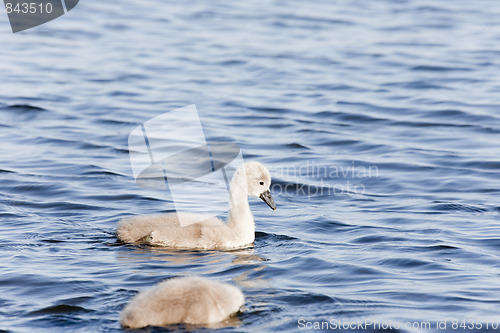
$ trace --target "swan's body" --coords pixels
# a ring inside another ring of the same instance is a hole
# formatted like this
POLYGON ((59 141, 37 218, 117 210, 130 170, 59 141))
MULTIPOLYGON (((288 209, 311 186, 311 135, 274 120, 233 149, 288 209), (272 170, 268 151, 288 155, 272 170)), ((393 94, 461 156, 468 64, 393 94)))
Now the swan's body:
POLYGON ((182 212, 166 214, 139 216, 124 219, 118 223, 117 236, 121 241, 129 243, 139 243, 176 248, 199 249, 230 249, 241 248, 252 243, 255 238, 255 225, 248 201, 248 196, 257 196, 264 200, 271 208, 276 209, 275 205, 269 190, 271 179, 269 172, 263 165, 257 162, 247 162, 236 172, 231 182, 230 193, 231 202, 229 212, 229 217, 227 223, 215 217, 200 218, 202 215, 182 212), (179 217, 184 221, 200 221, 183 227, 179 222, 179 217))
POLYGON ((162 282, 150 289, 142 292, 135 296, 122 312, 120 322, 123 327, 132 328, 139 328, 147 326, 161 326, 180 323, 195 324, 213 324, 222 321, 239 310, 244 303, 244 297, 241 291, 235 286, 198 277, 172 278, 162 282))

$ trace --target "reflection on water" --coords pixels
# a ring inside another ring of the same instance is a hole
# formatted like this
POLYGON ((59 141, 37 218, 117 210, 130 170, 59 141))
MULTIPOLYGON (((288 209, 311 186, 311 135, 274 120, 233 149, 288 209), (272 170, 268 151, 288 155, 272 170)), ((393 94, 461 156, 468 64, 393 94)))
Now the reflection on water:
POLYGON ((165 268, 165 272, 175 272, 174 275, 182 275, 195 273, 207 275, 215 278, 219 275, 224 275, 225 270, 229 268, 231 272, 243 272, 232 279, 237 283, 241 284, 245 283, 249 285, 253 285, 258 282, 253 279, 247 281, 248 274, 253 271, 257 272, 265 268, 266 259, 256 255, 253 247, 225 252, 219 251, 197 251, 181 250, 141 245, 142 246, 129 246, 125 249, 120 250, 116 252, 117 259, 126 265, 137 267, 142 267, 152 265, 157 269, 165 268), (181 267, 190 267, 189 272, 183 272, 181 267))

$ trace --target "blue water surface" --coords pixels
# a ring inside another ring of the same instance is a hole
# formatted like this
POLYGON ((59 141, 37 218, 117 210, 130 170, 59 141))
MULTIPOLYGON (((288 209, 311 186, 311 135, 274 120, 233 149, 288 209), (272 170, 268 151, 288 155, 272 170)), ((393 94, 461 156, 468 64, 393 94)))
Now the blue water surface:
MULTIPOLYGON (((0 294, 0 329, 5 332, 122 332, 118 320, 121 309, 139 291, 169 277, 194 274, 239 285, 247 299, 241 314, 217 328, 222 332, 304 332, 327 321, 322 331, 338 331, 338 323, 374 322, 390 324, 393 328, 351 326, 342 331, 418 332, 424 330, 437 332, 498 331, 500 319, 500 2, 492 0, 477 2, 461 0, 303 1, 118 1, 84 0, 69 13, 45 25, 12 35, 5 12, 0 11, 0 294), (279 209, 274 212, 258 200, 251 200, 257 231, 254 247, 238 251, 178 251, 117 243, 114 231, 121 216, 172 211, 173 203, 160 191, 136 186, 129 161, 127 137, 136 126, 160 114, 196 103, 207 139, 230 138, 241 145, 245 159, 265 163, 273 175, 272 191, 279 209)), ((183 331, 212 332, 211 328, 180 326, 139 330, 144 332, 183 331)))

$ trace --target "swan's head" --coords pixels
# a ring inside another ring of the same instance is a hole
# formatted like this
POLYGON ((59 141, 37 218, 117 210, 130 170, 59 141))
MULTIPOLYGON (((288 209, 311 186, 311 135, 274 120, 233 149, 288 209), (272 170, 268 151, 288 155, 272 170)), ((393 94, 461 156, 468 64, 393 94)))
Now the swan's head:
POLYGON ((245 174, 247 179, 247 183, 248 195, 258 197, 268 204, 273 210, 276 210, 276 206, 274 201, 270 192, 271 178, 269 171, 261 163, 255 162, 248 162, 244 164, 245 174))

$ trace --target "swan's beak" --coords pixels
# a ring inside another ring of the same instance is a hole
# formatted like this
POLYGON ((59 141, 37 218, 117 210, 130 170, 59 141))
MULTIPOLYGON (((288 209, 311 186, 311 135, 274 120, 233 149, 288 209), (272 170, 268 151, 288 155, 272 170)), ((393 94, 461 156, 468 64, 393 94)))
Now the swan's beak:
POLYGON ((261 193, 259 197, 261 199, 270 207, 274 210, 276 210, 276 205, 269 190, 266 191, 261 193))

